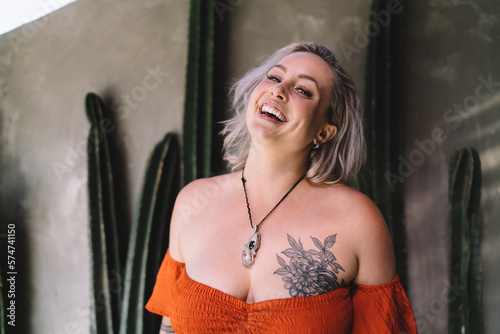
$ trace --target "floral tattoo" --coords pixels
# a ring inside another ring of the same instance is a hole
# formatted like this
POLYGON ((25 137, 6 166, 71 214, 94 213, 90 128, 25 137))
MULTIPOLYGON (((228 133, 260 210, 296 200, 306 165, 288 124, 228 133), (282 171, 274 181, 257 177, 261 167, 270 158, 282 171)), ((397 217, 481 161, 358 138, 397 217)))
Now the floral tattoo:
POLYGON ((281 267, 273 273, 284 277, 281 278, 285 283, 284 287, 287 289, 292 297, 299 297, 317 295, 335 290, 345 284, 344 279, 339 284, 337 275, 339 274, 340 270, 345 271, 336 261, 336 257, 328 249, 332 248, 336 240, 336 234, 328 236, 322 244, 317 238, 311 237, 319 251, 313 249, 305 250, 300 240, 297 242, 294 238, 287 234, 289 243, 291 247, 281 252, 287 257, 291 259, 288 265, 284 259, 277 254, 277 260, 281 267))

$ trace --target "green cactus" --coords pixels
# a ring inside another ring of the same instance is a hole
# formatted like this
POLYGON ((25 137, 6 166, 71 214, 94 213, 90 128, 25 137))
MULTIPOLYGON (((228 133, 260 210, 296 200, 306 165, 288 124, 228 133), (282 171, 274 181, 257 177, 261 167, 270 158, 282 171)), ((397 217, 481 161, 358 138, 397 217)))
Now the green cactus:
POLYGON ((212 140, 213 95, 214 19, 213 0, 191 0, 189 22, 188 55, 186 74, 186 82, 183 129, 182 170, 182 183, 186 184, 200 177, 206 177, 210 176, 212 140))
POLYGON ((482 290, 482 274, 480 262, 480 216, 479 218, 481 183, 481 168, 478 154, 473 148, 468 147, 456 149, 450 161, 449 188, 450 215, 449 213, 450 243, 450 281, 454 284, 467 286, 466 292, 460 294, 449 303, 449 333, 483 333, 482 290))
POLYGON ((110 285, 111 275, 119 277, 120 273, 120 260, 114 202, 112 169, 106 128, 111 120, 104 118, 104 104, 96 94, 90 93, 86 97, 86 115, 91 125, 88 138, 87 150, 88 156, 88 187, 92 258, 92 269, 94 298, 95 326, 98 334, 117 332, 121 297, 120 285, 116 287, 117 291, 111 292, 110 285))
POLYGON ((481 187, 482 181, 481 168, 479 156, 475 150, 473 150, 474 167, 473 174, 474 183, 471 189, 471 193, 469 211, 471 252, 470 253, 469 284, 468 292, 470 307, 470 325, 474 333, 481 334, 484 332, 483 319, 482 277, 481 256, 481 226, 480 203, 481 187))
MULTIPOLYGON (((393 16, 389 25, 382 28, 380 33, 370 38, 367 50, 367 56, 364 109, 365 134, 367 146, 367 159, 366 168, 358 177, 359 189, 367 195, 377 204, 385 219, 393 241, 396 257, 397 271, 402 283, 406 288, 406 243, 404 219, 403 182, 397 178, 398 157, 403 153, 401 125, 403 121, 400 110, 397 106, 399 93, 394 70, 398 66, 395 46, 393 41, 398 29, 400 17, 393 16)), ((372 8, 369 20, 378 24, 372 14, 386 9, 390 0, 375 0, 372 4, 372 8)))
POLYGON ((151 294, 158 269, 168 246, 169 222, 175 198, 179 190, 179 165, 180 161, 178 144, 173 134, 167 134, 161 142, 157 144, 149 159, 143 183, 143 187, 138 212, 131 228, 126 267, 124 292, 121 316, 120 329, 121 334, 146 333, 159 332, 159 318, 144 311, 145 302, 151 294))

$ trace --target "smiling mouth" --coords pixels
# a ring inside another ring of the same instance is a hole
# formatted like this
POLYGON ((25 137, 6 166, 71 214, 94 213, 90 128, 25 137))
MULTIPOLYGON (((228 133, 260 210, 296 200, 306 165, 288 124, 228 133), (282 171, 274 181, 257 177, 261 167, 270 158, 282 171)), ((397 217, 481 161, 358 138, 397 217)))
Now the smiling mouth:
POLYGON ((267 105, 263 105, 260 109, 261 114, 264 115, 265 115, 280 122, 287 122, 287 119, 283 113, 276 109, 267 105))

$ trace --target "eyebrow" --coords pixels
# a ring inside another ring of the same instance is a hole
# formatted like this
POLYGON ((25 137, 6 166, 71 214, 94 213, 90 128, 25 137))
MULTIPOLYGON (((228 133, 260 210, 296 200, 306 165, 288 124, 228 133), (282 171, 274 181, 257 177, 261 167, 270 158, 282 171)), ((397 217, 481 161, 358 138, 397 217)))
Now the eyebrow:
MULTIPOLYGON (((309 80, 315 83, 317 87, 318 91, 319 90, 319 86, 317 81, 312 77, 308 75, 304 74, 300 74, 299 73, 298 78, 301 78, 309 80)), ((280 64, 276 64, 278 65, 274 65, 271 69, 275 67, 277 67, 284 71, 285 73, 287 72, 287 68, 284 66, 280 64)))

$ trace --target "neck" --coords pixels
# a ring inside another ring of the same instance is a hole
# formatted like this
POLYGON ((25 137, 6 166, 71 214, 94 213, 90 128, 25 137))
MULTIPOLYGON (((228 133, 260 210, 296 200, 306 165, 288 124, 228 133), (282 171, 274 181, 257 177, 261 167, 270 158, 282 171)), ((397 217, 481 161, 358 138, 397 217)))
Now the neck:
POLYGON ((255 194, 259 194, 258 199, 266 202, 270 201, 273 202, 280 199, 300 177, 304 175, 307 169, 308 152, 303 152, 296 154, 287 154, 278 150, 271 151, 267 150, 262 147, 256 147, 252 146, 245 166, 244 175, 247 182, 246 186, 254 203, 258 200, 255 194))

